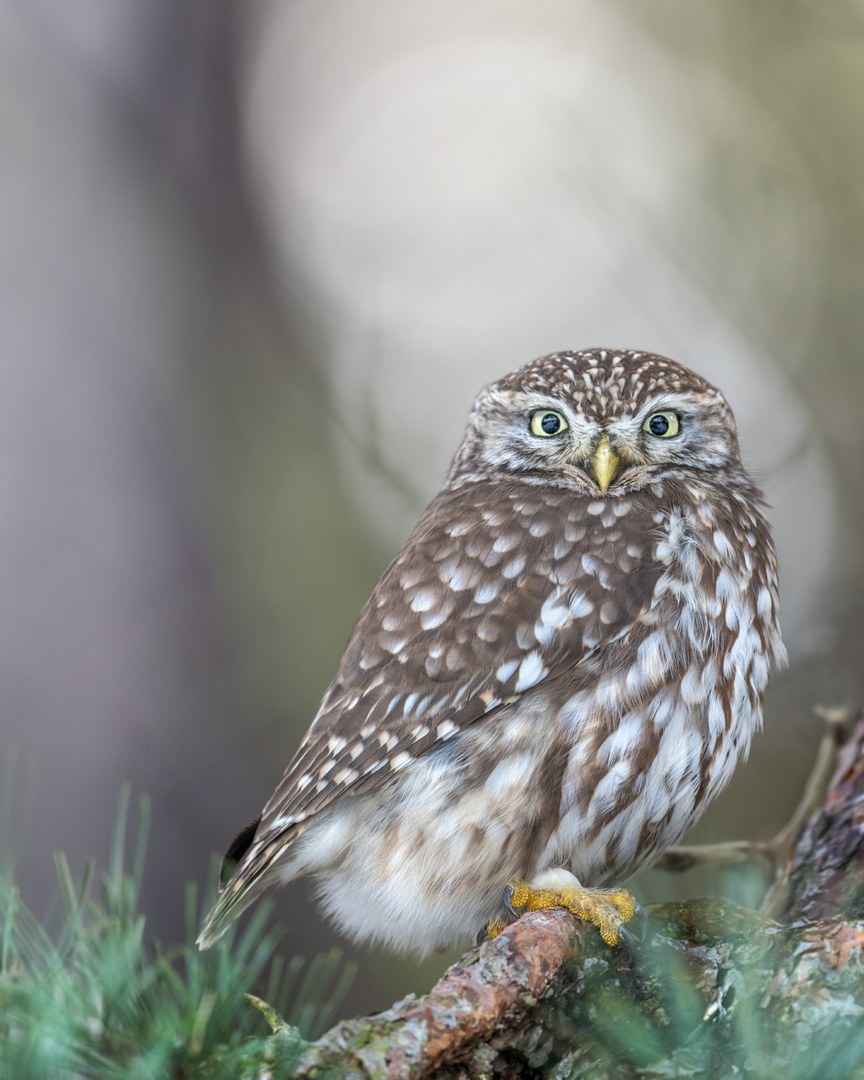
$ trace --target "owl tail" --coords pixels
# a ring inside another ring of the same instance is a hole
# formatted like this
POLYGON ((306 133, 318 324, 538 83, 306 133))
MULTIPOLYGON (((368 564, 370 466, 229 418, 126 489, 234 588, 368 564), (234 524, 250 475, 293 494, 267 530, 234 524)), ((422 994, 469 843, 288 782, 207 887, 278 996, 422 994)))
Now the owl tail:
POLYGON ((278 880, 283 883, 289 879, 277 873, 274 863, 279 856, 283 855, 301 830, 294 830, 294 836, 270 833, 256 840, 255 835, 261 821, 260 817, 242 830, 227 849, 220 870, 220 897, 207 916, 196 943, 200 949, 206 949, 213 945, 225 932, 234 920, 270 886, 278 880))

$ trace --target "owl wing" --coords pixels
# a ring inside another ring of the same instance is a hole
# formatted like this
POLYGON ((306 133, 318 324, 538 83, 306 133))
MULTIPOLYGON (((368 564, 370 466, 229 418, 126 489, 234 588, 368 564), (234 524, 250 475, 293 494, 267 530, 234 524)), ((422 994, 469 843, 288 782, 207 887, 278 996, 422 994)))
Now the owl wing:
POLYGON ((360 793, 382 785, 408 763, 542 684, 565 678, 567 694, 599 682, 603 674, 623 667, 651 628, 644 616, 656 608, 655 585, 666 567, 655 555, 661 517, 647 495, 593 500, 566 490, 515 481, 509 485, 478 482, 442 492, 427 509, 406 544, 384 574, 354 627, 339 669, 306 736, 261 817, 238 836, 225 858, 238 863, 203 927, 198 944, 208 948, 236 916, 279 875, 278 862, 307 820, 345 793, 360 793))
POLYGON ((348 790, 358 793, 380 785, 416 758, 544 681, 568 675, 574 684, 597 677, 589 658, 600 656, 609 644, 628 636, 652 605, 654 585, 665 567, 650 556, 658 520, 646 502, 631 498, 593 500, 566 490, 515 483, 508 487, 480 482, 440 494, 427 509, 408 541, 383 575, 354 627, 339 669, 306 736, 266 808, 256 834, 256 849, 311 816, 348 790))

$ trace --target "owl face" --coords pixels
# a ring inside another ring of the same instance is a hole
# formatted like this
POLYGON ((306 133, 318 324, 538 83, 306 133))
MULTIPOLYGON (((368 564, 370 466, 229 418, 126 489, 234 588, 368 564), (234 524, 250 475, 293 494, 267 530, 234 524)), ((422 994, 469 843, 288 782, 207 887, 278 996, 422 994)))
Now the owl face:
POLYGON ((533 474, 540 483, 552 482, 596 495, 620 495, 665 478, 695 470, 701 473, 741 462, 732 412, 720 392, 695 373, 664 358, 636 353, 617 354, 599 350, 544 358, 481 390, 475 403, 464 442, 457 453, 449 480, 457 485, 461 478, 512 473, 533 474))

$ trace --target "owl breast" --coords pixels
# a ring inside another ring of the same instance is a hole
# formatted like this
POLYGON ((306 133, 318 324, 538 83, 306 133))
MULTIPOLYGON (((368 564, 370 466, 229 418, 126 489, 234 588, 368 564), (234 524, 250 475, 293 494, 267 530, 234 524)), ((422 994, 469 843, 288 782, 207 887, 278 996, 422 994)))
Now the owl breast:
POLYGON ((541 860, 545 866, 568 865, 582 881, 602 886, 635 872, 681 838, 709 802, 727 784, 739 759, 748 753, 752 735, 762 724, 762 697, 771 663, 786 658, 777 627, 777 581, 773 558, 760 563, 751 556, 763 524, 734 491, 725 497, 691 484, 669 507, 654 512, 658 527, 650 552, 651 563, 664 567, 654 583, 648 609, 610 646, 619 656, 604 655, 603 672, 592 686, 578 689, 562 702, 556 716, 569 748, 562 789, 559 826, 552 835, 541 860))

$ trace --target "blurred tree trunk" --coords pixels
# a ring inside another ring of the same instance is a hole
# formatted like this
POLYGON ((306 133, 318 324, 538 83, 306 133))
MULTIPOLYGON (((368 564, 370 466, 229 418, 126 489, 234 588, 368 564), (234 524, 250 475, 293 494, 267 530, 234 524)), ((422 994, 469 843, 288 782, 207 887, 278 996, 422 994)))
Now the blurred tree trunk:
POLYGON ((466 954, 425 997, 404 999, 382 1014, 340 1023, 306 1050, 294 1076, 407 1079, 552 1077, 556 1080, 704 1076, 864 1077, 864 717, 842 755, 820 806, 814 811, 780 871, 770 901, 776 920, 717 898, 651 906, 648 938, 632 948, 604 946, 596 933, 559 908, 526 915, 495 939, 466 954))

